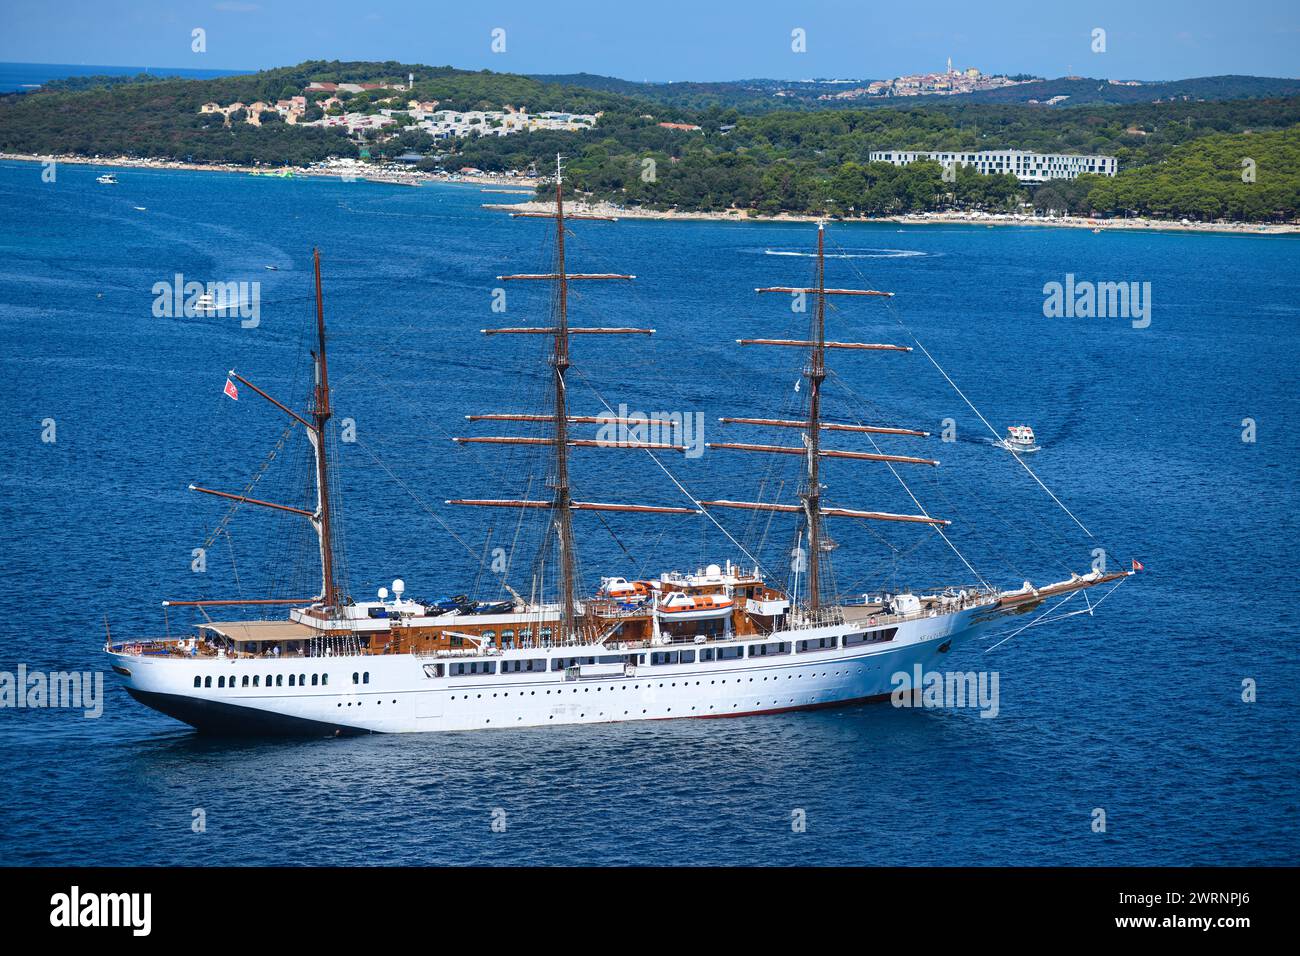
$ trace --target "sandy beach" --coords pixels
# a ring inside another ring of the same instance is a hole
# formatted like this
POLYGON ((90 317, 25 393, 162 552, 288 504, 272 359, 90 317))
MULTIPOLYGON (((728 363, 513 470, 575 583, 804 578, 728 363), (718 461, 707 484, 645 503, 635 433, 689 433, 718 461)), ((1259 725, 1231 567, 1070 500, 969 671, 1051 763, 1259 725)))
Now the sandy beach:
MULTIPOLYGON (((1045 217, 1020 214, 995 214, 968 212, 934 212, 881 217, 845 218, 846 222, 891 223, 913 225, 968 225, 1082 228, 1097 231, 1134 230, 1200 232, 1264 235, 1300 234, 1300 223, 1276 224, 1228 222, 1200 222, 1135 218, 1105 220, 1082 217, 1045 217)), ((575 213, 629 219, 791 222, 812 222, 821 217, 793 214, 779 214, 774 216, 752 215, 744 210, 735 209, 719 212, 663 211, 621 207, 611 203, 574 201, 565 208, 575 213)), ((516 211, 553 211, 553 204, 538 200, 512 204, 484 203, 485 208, 516 211)))
MULTIPOLYGON (((102 167, 108 169, 173 169, 275 176, 287 168, 294 176, 335 177, 387 184, 417 186, 426 182, 453 182, 495 187, 483 191, 522 196, 531 195, 541 180, 532 178, 481 173, 432 173, 413 169, 377 168, 357 161, 335 160, 309 167, 280 167, 209 164, 125 157, 42 156, 27 154, 0 153, 0 159, 38 163, 49 161, 102 167)), ((1195 222, 1188 220, 1160 220, 1144 218, 1102 219, 1072 216, 1058 217, 952 211, 852 218, 842 221, 915 225, 957 225, 1024 226, 1090 229, 1094 231, 1167 231, 1265 235, 1300 234, 1300 223, 1195 222)), ((796 214, 759 215, 738 209, 714 212, 629 208, 606 202, 584 202, 577 199, 565 207, 576 213, 631 219, 750 222, 814 222, 820 217, 796 214)), ((513 211, 552 211, 554 204, 534 200, 484 203, 484 208, 513 211)))
POLYGON ((249 166, 234 164, 210 164, 127 157, 88 157, 73 155, 49 156, 0 152, 0 160, 7 160, 42 163, 52 160, 61 163, 96 166, 108 169, 166 169, 251 174, 274 176, 287 169, 293 176, 336 177, 399 185, 419 185, 425 182, 456 182, 501 187, 514 187, 531 195, 539 181, 528 177, 487 174, 451 174, 426 172, 415 169, 378 168, 355 161, 337 160, 306 167, 249 166))

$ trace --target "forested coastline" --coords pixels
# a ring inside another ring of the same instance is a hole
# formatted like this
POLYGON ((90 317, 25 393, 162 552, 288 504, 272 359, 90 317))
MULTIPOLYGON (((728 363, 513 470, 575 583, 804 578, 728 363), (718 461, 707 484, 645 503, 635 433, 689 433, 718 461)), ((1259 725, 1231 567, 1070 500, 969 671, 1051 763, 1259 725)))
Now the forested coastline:
POLYGON ((543 173, 562 152, 574 189, 616 205, 690 211, 746 210, 758 214, 790 213, 861 216, 955 209, 1010 211, 1032 206, 1040 212, 1288 222, 1300 214, 1300 97, 1095 105, 1059 109, 1013 104, 938 101, 886 108, 746 112, 719 104, 696 110, 616 92, 515 75, 395 63, 311 62, 261 73, 204 80, 137 78, 78 78, 38 92, 0 97, 0 151, 46 155, 121 156, 216 164, 304 166, 333 157, 366 157, 378 164, 415 151, 424 170, 543 173), (441 140, 400 123, 397 132, 350 137, 340 129, 271 122, 254 126, 198 112, 203 103, 271 102, 300 94, 311 80, 380 83, 389 88, 348 98, 347 110, 375 113, 413 99, 456 110, 518 108, 600 113, 595 129, 581 132, 549 131, 441 140), (1121 174, 1028 186, 1009 175, 982 176, 967 167, 948 172, 928 161, 901 168, 868 161, 874 149, 971 150, 1010 148, 1047 152, 1108 154, 1119 158, 1121 174), (413 75, 414 89, 397 91, 413 75))

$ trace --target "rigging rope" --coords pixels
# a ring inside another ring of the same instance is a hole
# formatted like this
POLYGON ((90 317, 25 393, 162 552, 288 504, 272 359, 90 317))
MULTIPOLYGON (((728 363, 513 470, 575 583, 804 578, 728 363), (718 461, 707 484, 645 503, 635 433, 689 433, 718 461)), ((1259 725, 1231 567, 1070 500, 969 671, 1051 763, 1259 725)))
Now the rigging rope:
MULTIPOLYGON (((994 590, 985 579, 971 564, 946 534, 938 524, 930 525, 966 567, 986 589, 994 590)), ((899 473, 893 462, 887 460, 883 462, 905 490, 909 497, 925 517, 932 517, 912 491, 907 483, 899 473)), ((877 454, 884 454, 875 437, 870 433, 865 433, 868 440, 877 454)), ((829 374, 839 383, 844 384, 842 379, 833 369, 828 369, 829 374)))
MULTIPOLYGON (((900 319, 898 324, 915 343, 949 384, 991 432, 996 440, 1001 440, 1001 436, 989 423, 924 346, 913 332, 903 324, 900 319)), ((1092 533, 1057 497, 1039 478, 1018 453, 1012 450, 1012 454, 1025 470, 1065 513, 1091 538, 1092 533)))
MULTIPOLYGON (((756 567, 766 571, 761 561, 756 557, 729 533, 700 502, 672 473, 650 449, 641 449, 669 478, 682 494, 690 500, 723 534, 734 545, 754 563, 756 567)), ((612 414, 618 414, 580 370, 575 367, 570 370, 575 371, 588 386, 601 404, 612 414)))
POLYGON ((352 442, 359 447, 405 491, 418 505, 438 522, 443 528, 477 563, 480 559, 478 552, 453 531, 443 518, 434 510, 427 505, 417 494, 358 438, 352 442))
MULTIPOLYGON (((1054 611, 1085 591, 1081 589, 1072 592, 1047 610, 985 650, 987 654, 1027 629, 1044 623, 1049 623, 1048 616, 1054 611)), ((1123 577, 1112 587, 1094 604, 1090 602, 1088 608, 1071 612, 1062 616, 1056 620, 1085 613, 1091 614, 1116 590, 1127 581, 1127 577, 1123 577)))

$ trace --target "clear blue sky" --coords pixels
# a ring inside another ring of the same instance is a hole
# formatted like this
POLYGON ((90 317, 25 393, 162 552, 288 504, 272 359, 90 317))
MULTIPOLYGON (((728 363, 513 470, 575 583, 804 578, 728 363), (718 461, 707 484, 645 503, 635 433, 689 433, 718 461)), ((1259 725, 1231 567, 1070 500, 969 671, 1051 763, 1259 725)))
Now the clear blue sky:
POLYGON ((957 67, 976 66, 988 72, 1164 79, 1231 73, 1296 77, 1300 70, 1300 3, 1295 0, 1072 0, 811 0, 531 0, 379 0, 287 2, 248 0, 0 0, 0 61, 204 68, 265 68, 314 59, 384 59, 523 73, 587 71, 637 80, 840 77, 880 77, 942 68, 950 55, 957 67), (207 53, 191 52, 191 29, 206 29, 207 53), (791 30, 806 30, 807 53, 791 52, 791 30), (506 30, 506 53, 491 53, 491 30, 506 30), (1092 30, 1106 29, 1106 53, 1092 52, 1092 30))

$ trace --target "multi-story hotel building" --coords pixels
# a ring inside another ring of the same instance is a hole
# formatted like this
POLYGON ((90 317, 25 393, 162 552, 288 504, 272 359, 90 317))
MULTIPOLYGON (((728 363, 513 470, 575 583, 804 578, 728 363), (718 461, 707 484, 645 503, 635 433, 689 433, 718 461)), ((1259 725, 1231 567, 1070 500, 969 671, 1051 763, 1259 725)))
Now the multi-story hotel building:
POLYGON ((1069 154, 1040 154, 1023 150, 934 151, 880 150, 869 152, 869 161, 903 166, 918 160, 933 160, 945 166, 950 164, 972 166, 981 174, 1012 173, 1022 182, 1041 182, 1053 179, 1072 179, 1083 173, 1112 176, 1117 173, 1117 160, 1114 156, 1069 154))

